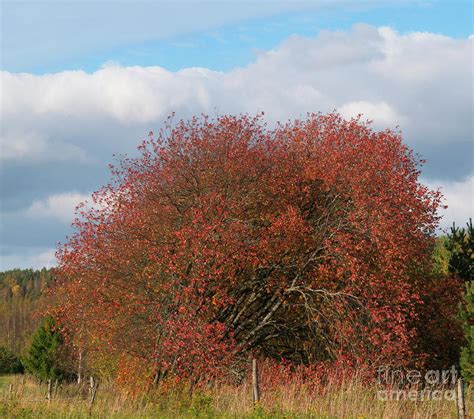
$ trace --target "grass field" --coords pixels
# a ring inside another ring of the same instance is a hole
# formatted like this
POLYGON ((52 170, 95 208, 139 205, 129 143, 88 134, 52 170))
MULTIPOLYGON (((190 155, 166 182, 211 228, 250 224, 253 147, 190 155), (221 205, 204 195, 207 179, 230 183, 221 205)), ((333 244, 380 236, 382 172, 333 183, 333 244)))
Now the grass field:
MULTIPOLYGON (((308 417, 323 418, 382 418, 456 418, 456 408, 454 402, 445 400, 437 401, 380 401, 377 397, 377 389, 364 386, 354 381, 339 385, 330 386, 317 394, 309 392, 303 385, 287 385, 262 393, 261 404, 256 408, 252 405, 250 384, 244 384, 238 387, 224 386, 207 390, 198 390, 190 394, 189 389, 183 388, 179 390, 151 392, 144 396, 132 397, 125 392, 117 390, 113 385, 101 383, 94 403, 91 407, 87 386, 80 387, 75 384, 59 385, 49 403, 46 398, 47 390, 46 385, 39 385, 29 377, 17 376, 0 376, 0 417, 42 417, 81 418, 86 417, 121 418, 168 418, 191 417, 214 418, 304 418, 308 417)), ((473 412, 474 403, 467 399, 467 410, 473 412)))

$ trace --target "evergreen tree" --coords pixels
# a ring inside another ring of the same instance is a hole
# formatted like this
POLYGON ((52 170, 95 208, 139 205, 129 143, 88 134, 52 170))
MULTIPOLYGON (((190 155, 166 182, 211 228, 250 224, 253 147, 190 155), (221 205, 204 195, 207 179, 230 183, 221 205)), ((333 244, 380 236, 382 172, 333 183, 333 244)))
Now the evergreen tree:
POLYGON ((460 359, 460 365, 463 376, 467 382, 474 383, 474 228, 471 218, 465 228, 458 228, 453 224, 450 235, 448 233, 447 248, 451 254, 449 262, 449 271, 455 274, 465 281, 466 286, 465 303, 461 306, 460 313, 460 317, 465 336, 466 344, 461 350, 460 359))
POLYGON ((466 228, 458 228, 454 223, 449 235, 448 233, 447 247, 451 254, 449 265, 449 271, 456 274, 465 281, 474 281, 474 227, 472 223, 472 219, 470 219, 466 228))
POLYGON ((63 378, 64 374, 59 365, 59 352, 62 341, 62 337, 55 328, 55 324, 53 318, 47 317, 37 330, 33 337, 28 353, 24 361, 25 366, 28 371, 40 380, 55 379, 63 378))
POLYGON ((19 358, 11 351, 4 347, 0 347, 0 374, 23 373, 23 366, 19 358))
POLYGON ((462 374, 465 380, 473 385, 474 385, 474 281, 468 281, 466 285, 465 305, 461 309, 461 319, 467 343, 467 345, 461 349, 460 363, 462 374))

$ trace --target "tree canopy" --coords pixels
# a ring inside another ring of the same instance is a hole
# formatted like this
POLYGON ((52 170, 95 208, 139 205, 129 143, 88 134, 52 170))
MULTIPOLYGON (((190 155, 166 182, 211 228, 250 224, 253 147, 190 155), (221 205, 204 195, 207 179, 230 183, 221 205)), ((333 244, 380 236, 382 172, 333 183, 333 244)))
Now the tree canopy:
POLYGON ((250 352, 293 363, 311 365, 319 362, 380 363, 404 365, 426 359, 416 343, 424 329, 417 322, 423 315, 423 306, 432 272, 431 257, 441 195, 419 183, 420 161, 393 130, 377 132, 359 119, 345 120, 336 114, 314 114, 269 129, 261 116, 222 116, 214 120, 204 116, 173 124, 171 118, 162 131, 143 142, 138 158, 124 158, 112 167, 113 180, 93 195, 93 209, 81 208, 75 223, 76 233, 59 249, 55 303, 50 309, 69 340, 92 356, 104 355, 117 360, 117 376, 125 380, 139 370, 145 380, 168 375, 195 377, 215 377, 225 374, 250 352))

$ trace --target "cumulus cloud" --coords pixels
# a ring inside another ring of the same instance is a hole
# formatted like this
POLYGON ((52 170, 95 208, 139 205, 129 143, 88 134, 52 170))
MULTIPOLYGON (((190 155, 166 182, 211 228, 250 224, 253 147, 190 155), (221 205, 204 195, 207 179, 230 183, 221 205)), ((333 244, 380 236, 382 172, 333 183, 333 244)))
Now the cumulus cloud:
MULTIPOLYGON (((33 202, 24 216, 71 221, 73 206, 84 197, 84 192, 94 190, 107 181, 104 168, 114 153, 133 153, 138 142, 151 130, 157 130, 166 116, 173 112, 185 118, 195 114, 254 113, 263 111, 270 122, 282 121, 311 112, 339 110, 346 118, 362 113, 364 118, 373 120, 376 129, 400 127, 408 144, 429 161, 422 174, 430 183, 435 179, 443 185, 450 209, 445 219, 462 220, 471 211, 458 191, 466 178, 472 179, 473 131, 473 38, 453 38, 430 33, 400 34, 389 28, 357 25, 347 32, 323 31, 313 37, 292 36, 272 50, 259 53, 254 62, 244 67, 225 72, 212 71, 205 68, 189 68, 174 72, 158 67, 123 67, 110 63, 95 72, 71 71, 41 75, 1 72, 2 106, 0 178, 6 179, 2 199, 14 210, 13 206, 33 202), (80 192, 65 195, 64 190, 80 192)), ((63 238, 55 236, 49 243, 63 238)))
MULTIPOLYGON (((172 73, 160 67, 122 67, 109 65, 91 74, 79 70, 37 76, 23 73, 2 72, 4 126, 2 130, 6 150, 14 149, 11 132, 22 132, 21 127, 29 127, 25 137, 37 136, 41 141, 34 154, 50 153, 64 157, 64 153, 53 153, 58 138, 72 148, 65 155, 75 159, 73 150, 90 152, 96 148, 83 137, 93 135, 97 143, 108 142, 107 152, 113 149, 114 138, 106 134, 112 126, 141 127, 145 133, 147 127, 158 124, 163 117, 174 111, 183 116, 203 112, 256 112, 264 110, 271 119, 280 120, 314 111, 329 111, 337 107, 346 117, 362 112, 378 126, 401 126, 408 140, 423 153, 423 148, 442 143, 464 143, 472 138, 472 101, 470 88, 472 81, 472 39, 457 39, 426 33, 399 34, 388 28, 376 28, 366 25, 356 25, 351 32, 323 32, 311 39, 294 35, 273 50, 260 54, 256 62, 245 67, 224 73, 194 67, 172 73), (44 142, 50 143, 50 150, 45 149, 44 142)), ((16 153, 10 152, 5 154, 15 159, 16 153)))
POLYGON ((78 146, 73 144, 66 144, 49 139, 49 142, 43 137, 41 132, 29 131, 22 128, 21 132, 10 132, 5 135, 0 137, 0 160, 27 160, 31 161, 40 160, 51 160, 56 161, 61 160, 65 161, 76 160, 87 162, 89 159, 85 151, 78 146))
POLYGON ((75 193, 64 193, 52 195, 42 200, 35 200, 26 211, 26 215, 30 217, 39 219, 44 218, 54 218, 61 222, 69 223, 73 221, 75 208, 79 203, 84 202, 90 197, 90 195, 75 193))
POLYGON ((27 268, 40 269, 44 267, 49 268, 54 267, 57 263, 55 255, 55 248, 39 249, 34 248, 32 249, 22 249, 21 253, 7 254, 1 255, 0 258, 2 269, 27 268))
POLYGON ((432 189, 439 189, 442 191, 444 198, 444 202, 448 207, 445 209, 440 209, 440 214, 443 217, 440 224, 441 229, 445 230, 452 226, 454 221, 457 225, 463 227, 469 219, 474 217, 474 174, 460 181, 445 181, 447 180, 430 181, 424 182, 432 189))
POLYGON ((381 102, 373 103, 366 101, 356 101, 347 103, 340 107, 339 111, 344 118, 348 119, 362 115, 366 118, 373 120, 379 126, 393 127, 397 124, 401 123, 402 119, 390 105, 383 101, 381 102))

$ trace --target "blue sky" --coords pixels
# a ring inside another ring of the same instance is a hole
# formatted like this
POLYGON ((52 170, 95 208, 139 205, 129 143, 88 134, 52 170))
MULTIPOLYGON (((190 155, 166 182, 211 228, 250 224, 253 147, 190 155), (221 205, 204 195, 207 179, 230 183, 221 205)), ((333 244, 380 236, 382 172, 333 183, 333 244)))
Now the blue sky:
POLYGON ((10 1, 2 2, 2 69, 17 72, 45 73, 81 69, 91 72, 101 67, 105 62, 112 61, 125 65, 158 65, 173 71, 188 67, 198 66, 223 71, 252 62, 258 50, 270 50, 292 34, 311 36, 322 30, 349 30, 353 24, 361 22, 376 26, 391 26, 400 32, 423 31, 456 37, 466 37, 473 33, 473 19, 472 2, 463 0, 387 1, 264 1, 260 2, 218 1, 134 2, 129 0, 117 2, 109 1, 48 1, 10 1))
POLYGON ((156 130, 171 111, 184 118, 201 113, 255 113, 264 110, 270 123, 318 111, 327 112, 336 109, 347 119, 359 113, 374 121, 375 129, 401 127, 406 142, 428 161, 422 173, 422 181, 432 188, 442 187, 449 208, 443 215, 442 227, 466 221, 474 213, 473 126, 473 9, 470 1, 328 1, 167 1, 83 1, 1 1, 1 41, 0 208, 0 268, 54 266, 54 248, 69 235, 74 206, 109 180, 107 165, 116 153, 133 154, 139 141, 151 130, 156 130))

